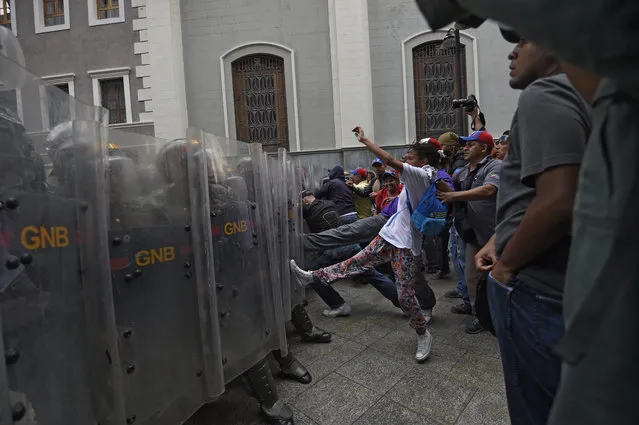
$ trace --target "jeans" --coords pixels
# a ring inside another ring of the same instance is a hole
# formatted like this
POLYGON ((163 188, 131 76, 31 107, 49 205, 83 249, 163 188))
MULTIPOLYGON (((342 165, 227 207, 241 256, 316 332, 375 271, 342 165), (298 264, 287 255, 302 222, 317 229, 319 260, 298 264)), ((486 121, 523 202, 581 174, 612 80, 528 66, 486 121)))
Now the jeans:
POLYGON ((476 245, 472 243, 465 243, 465 267, 464 278, 466 291, 472 308, 473 314, 475 313, 475 304, 477 292, 477 288, 480 278, 480 274, 475 265, 475 257, 480 248, 476 245))
POLYGON ((340 216, 340 221, 342 225, 352 223, 358 220, 358 217, 356 213, 350 213, 348 214, 347 214, 340 216))
POLYGON ((362 243, 367 244, 377 235, 388 219, 380 214, 374 216, 348 223, 344 223, 339 227, 327 230, 321 233, 307 234, 302 235, 302 243, 305 251, 324 251, 331 248, 336 248, 355 243, 362 243))
MULTIPOLYGON (((396 284, 390 278, 374 269, 371 269, 359 275, 363 280, 370 284, 395 306, 400 308, 397 292, 396 284)), ((335 264, 350 258, 361 250, 358 244, 353 244, 339 248, 327 250, 313 262, 309 270, 315 270, 335 264)), ((337 308, 344 304, 344 300, 341 296, 331 285, 316 281, 310 284, 314 290, 331 309, 337 308)), ((432 306, 426 306, 424 300, 420 298, 419 300, 421 308, 432 308, 432 306)))
POLYGON ((530 287, 515 277, 506 286, 489 275, 487 289, 489 305, 500 348, 509 412, 512 425, 546 425, 560 380, 561 362, 550 349, 562 338, 564 331, 561 299, 546 295, 530 287))
POLYGON ((424 237, 422 245, 426 258, 426 262, 428 270, 433 270, 439 267, 439 263, 437 242, 435 237, 424 237))
POLYGON ((461 296, 465 304, 470 305, 470 300, 465 280, 465 243, 458 235, 453 225, 450 229, 450 250, 453 267, 458 278, 458 281, 455 289, 461 296))
POLYGON ((437 238, 437 241, 439 253, 438 261, 439 259, 439 265, 441 272, 447 274, 450 272, 449 257, 448 251, 449 239, 449 235, 450 225, 448 224, 440 234, 437 238))
POLYGON ((448 225, 438 236, 434 237, 424 238, 423 247, 426 257, 428 269, 434 270, 437 269, 444 273, 449 273, 450 271, 448 252, 449 229, 448 225))

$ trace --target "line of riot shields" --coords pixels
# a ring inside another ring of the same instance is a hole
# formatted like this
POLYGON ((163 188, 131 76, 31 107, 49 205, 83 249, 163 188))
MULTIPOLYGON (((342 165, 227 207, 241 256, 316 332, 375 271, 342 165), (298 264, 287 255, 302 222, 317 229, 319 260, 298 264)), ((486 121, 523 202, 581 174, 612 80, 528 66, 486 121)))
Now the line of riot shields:
POLYGON ((200 407, 223 394, 225 385, 265 358, 273 350, 287 351, 285 324, 291 317, 291 308, 303 302, 304 293, 289 274, 288 258, 304 261, 298 236, 303 224, 300 192, 307 187, 308 173, 283 150, 269 157, 259 144, 248 144, 208 134, 199 129, 188 129, 183 139, 168 141, 109 128, 107 111, 99 107, 85 105, 41 80, 4 56, 0 56, 0 307, 0 348, 6 355, 0 370, 0 424, 79 425, 141 424, 176 425, 184 422, 200 407))

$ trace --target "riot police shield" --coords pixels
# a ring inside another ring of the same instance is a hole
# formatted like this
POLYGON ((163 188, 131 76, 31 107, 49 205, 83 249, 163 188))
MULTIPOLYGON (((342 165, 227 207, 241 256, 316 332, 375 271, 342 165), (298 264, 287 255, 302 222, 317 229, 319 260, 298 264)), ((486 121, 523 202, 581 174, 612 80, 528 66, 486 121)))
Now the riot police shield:
POLYGON ((201 157, 192 160, 206 169, 199 187, 206 188, 213 248, 212 253, 224 368, 224 381, 229 382, 259 362, 274 349, 286 348, 280 281, 272 278, 269 262, 269 233, 273 227, 272 207, 265 203, 264 192, 270 184, 262 173, 260 145, 250 145, 230 139, 219 138, 196 129, 189 129, 188 138, 198 142, 202 147, 201 157))
POLYGON ((107 240, 103 230, 106 219, 104 205, 104 152, 102 138, 104 110, 83 104, 61 92, 56 91, 5 56, 0 56, 0 252, 2 263, 0 274, 1 349, 6 359, 0 367, 0 423, 67 425, 72 424, 121 424, 125 419, 123 405, 120 396, 121 374, 109 272, 106 262, 107 240), (45 142, 54 122, 50 118, 65 111, 76 116, 69 126, 64 143, 57 152, 45 152, 45 142), (43 98, 44 89, 55 95, 43 98))
MULTIPOLYGON (((299 264, 306 268, 310 265, 305 263, 305 257, 301 237, 303 230, 304 221, 303 216, 303 207, 301 198, 301 194, 304 189, 304 181, 305 175, 304 170, 300 165, 298 160, 290 159, 288 168, 289 172, 287 177, 289 192, 289 218, 290 222, 289 233, 290 256, 299 264)), ((303 287, 297 284, 296 278, 290 278, 294 283, 292 290, 292 302, 293 306, 302 304, 305 297, 305 291, 303 287)))
POLYGON ((301 194, 302 190, 294 161, 289 157, 288 152, 282 147, 278 151, 278 173, 284 182, 281 204, 283 212, 281 216, 282 230, 282 235, 280 243, 282 260, 281 267, 282 280, 287 286, 286 290, 289 295, 287 306, 291 310, 297 305, 303 304, 304 296, 304 291, 290 271, 289 262, 293 258, 299 266, 304 266, 302 246, 298 237, 302 227, 302 211, 301 194))
POLYGON ((108 139, 112 152, 108 159, 108 219, 109 255, 113 284, 115 312, 123 374, 123 388, 127 418, 136 418, 136 423, 174 425, 187 419, 205 402, 223 392, 222 368, 217 319, 214 307, 215 294, 209 279, 205 251, 210 251, 210 245, 200 227, 202 210, 201 196, 193 196, 200 188, 191 188, 190 180, 199 181, 196 168, 190 176, 187 159, 190 150, 198 150, 185 140, 168 141, 110 129, 108 139))

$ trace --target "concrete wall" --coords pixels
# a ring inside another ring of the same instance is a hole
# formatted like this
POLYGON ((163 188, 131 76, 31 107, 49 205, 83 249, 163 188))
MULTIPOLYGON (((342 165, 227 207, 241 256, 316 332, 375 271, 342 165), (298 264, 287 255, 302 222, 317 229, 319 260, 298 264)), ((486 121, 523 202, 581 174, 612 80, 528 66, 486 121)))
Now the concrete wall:
MULTIPOLYGON (((374 115, 376 141, 381 144, 406 143, 406 127, 409 127, 409 140, 414 136, 414 109, 412 71, 412 45, 444 37, 445 33, 429 33, 429 26, 418 10, 414 0, 395 0, 391 2, 383 0, 368 0, 368 9, 370 36, 374 115), (406 44, 406 55, 402 59, 402 44, 406 44), (407 69, 403 70, 403 59, 407 69), (413 121, 412 127, 407 121, 413 121)), ((466 47, 467 81, 468 91, 477 95, 488 122, 488 129, 497 135, 509 127, 519 94, 508 87, 508 65, 506 57, 512 46, 503 41, 496 27, 490 23, 486 23, 478 30, 463 31, 462 40, 466 47), (476 55, 478 64, 473 63, 476 55)))
POLYGON ((133 121, 138 121, 140 106, 137 101, 137 89, 141 87, 141 79, 135 77, 134 70, 139 61, 134 54, 133 45, 135 36, 131 24, 133 13, 130 0, 121 1, 125 14, 125 22, 90 27, 88 20, 88 2, 84 0, 70 0, 70 29, 39 34, 35 34, 33 0, 21 0, 14 6, 16 10, 18 38, 24 50, 27 66, 35 74, 40 76, 75 73, 75 96, 84 103, 93 104, 92 80, 87 74, 88 70, 131 67, 130 80, 133 121))
MULTIPOLYGON (((265 42, 282 46, 294 55, 300 146, 301 150, 334 148, 335 137, 328 15, 328 2, 324 0, 274 0, 262 2, 247 0, 191 0, 182 2, 182 18, 183 50, 189 125, 202 128, 209 132, 224 136, 227 129, 231 138, 235 132, 234 113, 227 102, 226 123, 222 90, 222 76, 220 58, 226 53, 243 45, 259 42, 265 42)), ((290 150, 297 150, 296 141, 292 139, 289 131, 290 150)), ((295 110, 288 109, 289 124, 294 118, 295 110)), ((292 82, 292 76, 285 75, 287 86, 292 82)), ((227 80, 227 95, 233 82, 227 80)), ((293 95, 287 90, 287 101, 293 95)))

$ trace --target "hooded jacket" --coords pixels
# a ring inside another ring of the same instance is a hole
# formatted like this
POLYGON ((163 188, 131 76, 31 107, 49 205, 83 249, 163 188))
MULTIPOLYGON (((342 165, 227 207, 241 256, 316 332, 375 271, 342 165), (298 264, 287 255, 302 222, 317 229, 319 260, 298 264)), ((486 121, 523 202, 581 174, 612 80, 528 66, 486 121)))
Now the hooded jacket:
POLYGON ((449 175, 453 175, 454 174, 456 170, 463 168, 467 163, 468 162, 464 159, 464 155, 463 151, 458 151, 460 152, 455 153, 451 160, 450 164, 451 164, 450 168, 448 171, 449 175))
POLYGON ((351 190, 345 183, 344 170, 342 166, 336 165, 333 169, 329 170, 329 178, 330 180, 323 184, 315 196, 320 199, 326 199, 332 201, 335 205, 340 215, 342 215, 355 212, 353 201, 353 194, 351 190))

